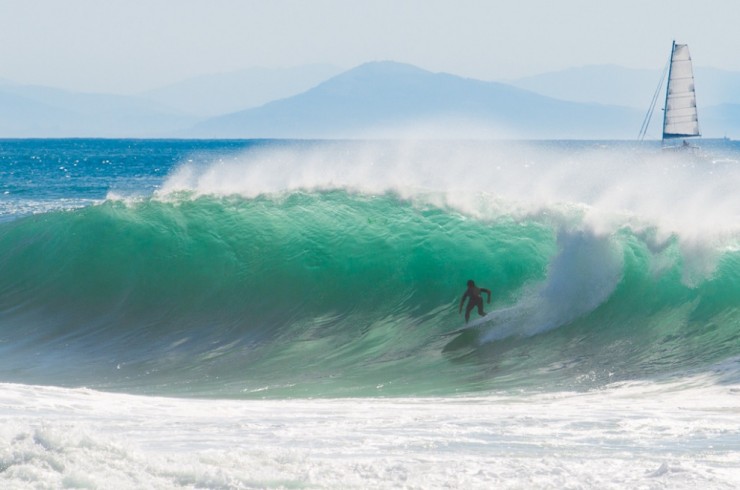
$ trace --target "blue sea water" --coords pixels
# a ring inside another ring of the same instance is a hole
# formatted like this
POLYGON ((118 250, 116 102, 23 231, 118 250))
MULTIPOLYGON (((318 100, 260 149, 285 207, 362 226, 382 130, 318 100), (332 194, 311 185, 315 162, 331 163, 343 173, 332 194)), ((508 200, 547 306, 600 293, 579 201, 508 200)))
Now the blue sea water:
MULTIPOLYGON (((655 412, 655 383, 668 383, 670 396, 694 398, 704 391, 737 386, 740 378, 740 148, 735 142, 706 143, 699 153, 677 154, 622 142, 72 140, 0 140, 0 379, 10 394, 44 412, 48 386, 63 389, 60 399, 78 407, 79 390, 146 397, 207 398, 226 432, 235 409, 222 400, 271 400, 291 412, 298 400, 346 400, 328 412, 345 414, 362 400, 395 414, 385 403, 411 403, 459 409, 463 395, 500 423, 503 413, 489 412, 491 403, 510 407, 531 404, 544 427, 550 424, 538 410, 565 395, 588 397, 592 406, 619 404, 614 386, 649 386, 630 394, 636 407, 655 412), (487 318, 473 328, 448 336, 464 324, 457 305, 468 278, 494 291, 487 318)), ((98 483, 64 471, 39 474, 50 464, 33 449, 40 444, 71 454, 86 443, 54 440, 64 428, 38 429, 32 421, 8 436, 0 474, 31 457, 34 481, 96 487, 98 483)), ((237 480, 187 480, 192 486, 250 488, 249 477, 219 468, 237 480)), ((491 483, 534 484, 528 479, 488 477, 456 481, 482 487, 491 483)), ((359 486, 387 486, 397 475, 386 473, 354 482, 359 486)), ((737 437, 714 441, 722 458, 739 447, 737 437)), ((585 424, 603 437, 609 432, 602 414, 585 424)), ((294 485, 262 474, 254 487, 294 485)), ((535 441, 523 420, 513 423, 523 440, 535 441)), ((652 468, 655 477, 671 477, 675 464, 652 468)), ((80 424, 93 423, 98 415, 74 412, 80 424)), ((288 437, 270 456, 276 462, 291 443, 288 437)), ((580 401, 559 406, 564 412, 584 408, 580 401)), ((320 486, 332 486, 330 479, 304 477, 320 486)), ((339 482, 358 470, 341 467, 339 482)), ((301 473, 293 460, 281 470, 301 473)), ((17 402, 4 402, 13 419, 17 402)), ((642 456, 637 452, 624 459, 625 466, 642 456)), ((724 462, 704 462, 718 472, 724 462)), ((184 400, 177 410, 195 410, 184 400)), ((419 460, 409 449, 404 461, 419 460)), ((473 422, 480 431, 490 419, 473 422)), ((562 475, 563 467, 541 469, 562 475)), ((449 444, 456 436, 437 434, 449 444)), ((615 477, 605 485, 629 482, 615 477)), ((358 443, 347 433, 343 444, 358 443)), ((442 477, 426 483, 442 487, 442 477)), ((110 464, 108 448, 100 458, 110 464)), ((593 474, 589 465, 579 475, 593 474)))

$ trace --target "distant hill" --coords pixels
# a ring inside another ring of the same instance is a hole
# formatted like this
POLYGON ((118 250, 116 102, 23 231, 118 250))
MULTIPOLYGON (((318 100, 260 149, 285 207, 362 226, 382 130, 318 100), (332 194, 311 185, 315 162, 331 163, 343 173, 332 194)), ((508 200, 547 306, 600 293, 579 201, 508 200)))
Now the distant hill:
POLYGON ((186 134, 193 136, 250 138, 263 137, 309 138, 354 137, 395 137, 409 131, 430 131, 434 137, 447 134, 457 137, 474 136, 536 138, 634 138, 643 116, 640 111, 613 106, 566 102, 501 83, 480 81, 443 73, 433 73, 410 65, 392 62, 371 62, 338 75, 304 93, 255 108, 210 119, 199 124, 186 134))
POLYGON ((0 137, 22 137, 57 134, 66 122, 75 118, 75 113, 56 107, 23 96, 5 92, 0 85, 0 137))
MULTIPOLYGON (((414 137, 578 139, 635 139, 660 75, 658 71, 626 69, 614 66, 586 67, 531 77, 507 84, 469 79, 445 73, 433 73, 407 64, 374 61, 336 75, 335 68, 324 66, 279 70, 254 70, 190 80, 141 96, 79 93, 46 87, 22 85, 0 79, 0 137, 120 137, 297 138, 387 138, 414 137), (230 111, 208 119, 191 114, 230 111), (279 98, 245 110, 234 110, 274 97, 279 98)), ((700 125, 704 137, 740 138, 740 73, 698 67, 696 77, 700 125)), ((655 113, 648 138, 658 138, 660 113, 655 113)))
POLYGON ((140 94, 142 97, 195 116, 209 117, 233 112, 259 106, 271 101, 295 95, 313 87, 342 71, 339 67, 323 64, 317 64, 286 68, 275 69, 261 68, 252 68, 229 73, 204 75, 140 94))
MULTIPOLYGON (((634 108, 645 113, 661 79, 661 70, 638 70, 609 65, 600 65, 575 68, 543 74, 512 81, 513 85, 555 98, 577 102, 611 104, 634 108)), ((713 138, 727 136, 734 138, 740 137, 740 73, 704 67, 695 67, 695 82, 700 126, 703 136, 713 138)), ((661 88, 658 97, 658 102, 648 134, 648 138, 660 138, 661 107, 664 99, 665 83, 661 88)))
POLYGON ((651 100, 661 75, 660 70, 644 70, 632 69, 611 65, 592 65, 545 73, 510 81, 512 85, 550 97, 573 102, 606 104, 623 106, 646 110, 651 100))
POLYGON ((700 122, 700 129, 704 137, 730 137, 734 139, 740 138, 740 104, 722 104, 701 109, 699 114, 700 122))
MULTIPOLYGON (((568 101, 617 105, 635 108, 646 111, 661 78, 662 68, 651 70, 630 69, 613 65, 592 65, 536 75, 511 81, 512 85, 547 96, 568 101)), ((722 104, 740 104, 740 73, 699 66, 695 68, 695 80, 697 92, 697 102, 699 109, 722 104)), ((664 96, 661 91, 661 101, 664 96)))
POLYGON ((198 118, 184 115, 166 107, 141 98, 117 95, 79 93, 46 87, 13 84, 3 81, 0 85, 0 137, 157 137, 171 135, 194 124, 198 118))
POLYGON ((695 79, 697 94, 697 104, 700 111, 703 107, 707 107, 725 104, 740 104, 740 73, 721 70, 713 68, 697 67, 695 75, 695 79))

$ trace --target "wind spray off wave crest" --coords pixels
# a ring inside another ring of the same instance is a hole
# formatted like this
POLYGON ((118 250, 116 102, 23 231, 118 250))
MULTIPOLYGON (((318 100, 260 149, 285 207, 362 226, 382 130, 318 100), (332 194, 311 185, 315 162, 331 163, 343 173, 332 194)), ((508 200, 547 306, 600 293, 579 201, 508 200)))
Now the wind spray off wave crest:
POLYGON ((439 193, 443 202, 481 217, 500 210, 494 202, 481 203, 481 194, 526 214, 535 214, 554 205, 576 205, 594 225, 613 229, 615 219, 639 221, 664 227, 667 233, 691 234, 692 229, 710 232, 737 232, 740 198, 734 190, 740 183, 740 163, 733 161, 673 154, 667 155, 626 145, 622 148, 576 145, 570 146, 566 143, 482 142, 384 141, 378 142, 293 142, 276 147, 253 147, 240 154, 224 156, 216 160, 194 160, 183 164, 167 178, 157 195, 163 196, 184 191, 199 195, 240 195, 246 197, 289 192, 339 189, 370 194, 395 193, 403 198, 439 193))
POLYGON ((660 249, 677 236, 691 267, 686 269, 684 280, 689 284, 711 275, 718 260, 717 251, 740 248, 740 163, 721 157, 667 154, 628 145, 606 147, 596 144, 452 141, 385 141, 381 142, 294 142, 275 147, 254 147, 243 153, 219 159, 194 161, 182 165, 168 177, 157 196, 168 200, 175 194, 254 197, 262 195, 283 195, 295 192, 338 190, 368 195, 392 194, 417 205, 449 209, 483 221, 509 217, 516 219, 551 219, 553 226, 589 230, 598 235, 608 235, 626 228, 642 234, 660 249))

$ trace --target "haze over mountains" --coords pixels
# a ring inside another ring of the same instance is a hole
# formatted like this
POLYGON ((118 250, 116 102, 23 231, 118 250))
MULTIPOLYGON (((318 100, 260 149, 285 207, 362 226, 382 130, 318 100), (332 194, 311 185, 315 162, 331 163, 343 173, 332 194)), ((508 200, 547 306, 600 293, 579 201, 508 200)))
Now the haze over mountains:
POLYGON ((256 107, 275 100, 301 93, 340 73, 342 69, 332 65, 319 65, 272 69, 258 67, 229 73, 203 75, 143 93, 143 97, 171 107, 182 112, 202 117, 218 116, 247 108, 256 107))
MULTIPOLYGON (((133 96, 76 93, 48 87, 26 86, 0 79, 0 137, 102 137, 293 138, 368 138, 420 137, 574 139, 634 139, 659 80, 660 70, 635 70, 609 65, 575 68, 502 83, 469 79, 446 73, 433 73, 411 65, 392 62, 371 62, 346 71, 325 64, 277 70, 261 69, 201 77, 133 96)), ((696 67, 696 84, 701 129, 705 137, 740 137, 740 73, 696 67)), ((659 110, 647 137, 659 137, 659 110)))
POLYGON ((629 109, 591 104, 567 102, 547 97, 506 84, 468 79, 444 73, 432 73, 410 65, 391 62, 375 62, 365 64, 334 77, 312 89, 293 97, 272 102, 259 107, 211 119, 196 126, 191 135, 206 137, 235 137, 240 134, 248 134, 254 137, 345 138, 359 137, 382 138, 400 135, 440 137, 471 137, 542 138, 599 138, 639 124, 639 115, 629 109))
MULTIPOLYGON (((661 70, 630 69, 613 65, 592 65, 532 76, 507 82, 522 88, 555 98, 579 102, 591 102, 624 106, 635 108, 645 111, 661 78, 661 70)), ((696 67, 695 74, 698 102, 704 106, 711 106, 725 103, 740 104, 740 73, 725 71, 712 68, 696 67)))

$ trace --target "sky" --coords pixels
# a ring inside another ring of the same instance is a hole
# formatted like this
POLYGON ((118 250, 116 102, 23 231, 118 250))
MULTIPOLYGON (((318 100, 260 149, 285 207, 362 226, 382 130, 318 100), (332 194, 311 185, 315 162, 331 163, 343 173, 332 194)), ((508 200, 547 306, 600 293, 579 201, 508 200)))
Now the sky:
POLYGON ((348 69, 368 61, 390 60, 408 63, 436 72, 445 72, 483 80, 504 81, 546 72, 594 64, 612 64, 633 68, 663 69, 673 40, 689 44, 695 64, 740 72, 740 1, 734 0, 603 0, 259 0, 0 0, 0 78, 18 83, 43 85, 79 91, 133 94, 204 74, 223 73, 254 67, 280 68, 322 63, 348 69))

